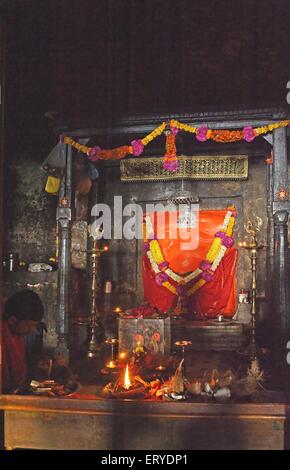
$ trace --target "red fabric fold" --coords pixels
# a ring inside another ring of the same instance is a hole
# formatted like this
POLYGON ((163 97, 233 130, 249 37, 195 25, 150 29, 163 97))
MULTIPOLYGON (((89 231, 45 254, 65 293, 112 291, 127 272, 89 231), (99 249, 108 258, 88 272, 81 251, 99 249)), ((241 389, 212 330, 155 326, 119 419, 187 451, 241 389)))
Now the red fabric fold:
MULTIPOLYGON (((214 275, 213 279, 200 288, 192 295, 188 299, 188 312, 197 316, 205 316, 210 318, 214 318, 221 313, 226 317, 230 318, 234 316, 237 307, 236 294, 236 278, 237 250, 233 247, 228 249, 214 275)), ((221 227, 227 211, 224 210, 220 211, 199 211, 199 243, 197 248, 191 251, 180 250, 180 240, 171 240, 169 237, 164 240, 160 240, 160 245, 165 258, 169 262, 172 269, 179 274, 184 274, 186 265, 186 272, 193 271, 205 257, 214 239, 215 233, 219 231, 221 227)), ((166 312, 170 309, 175 307, 177 300, 177 296, 170 292, 167 288, 158 286, 155 281, 155 277, 150 262, 145 254, 143 257, 143 273, 144 299, 162 312, 166 312)), ((165 223, 166 232, 169 236, 171 228, 166 220, 165 223)), ((178 286, 171 278, 170 281, 174 286, 178 286)))
POLYGON ((25 351, 25 344, 23 336, 16 335, 12 332, 10 327, 5 320, 3 323, 3 388, 6 393, 25 384, 27 372, 26 364, 25 351))

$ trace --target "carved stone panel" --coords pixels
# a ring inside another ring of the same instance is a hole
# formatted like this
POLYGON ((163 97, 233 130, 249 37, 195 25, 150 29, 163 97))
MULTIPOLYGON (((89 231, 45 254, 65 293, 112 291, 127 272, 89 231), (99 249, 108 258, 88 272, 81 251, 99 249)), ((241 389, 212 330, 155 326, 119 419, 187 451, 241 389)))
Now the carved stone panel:
POLYGON ((85 270, 87 266, 87 255, 86 251, 87 247, 87 222, 83 221, 77 221, 72 223, 71 237, 72 259, 72 267, 78 269, 85 270))

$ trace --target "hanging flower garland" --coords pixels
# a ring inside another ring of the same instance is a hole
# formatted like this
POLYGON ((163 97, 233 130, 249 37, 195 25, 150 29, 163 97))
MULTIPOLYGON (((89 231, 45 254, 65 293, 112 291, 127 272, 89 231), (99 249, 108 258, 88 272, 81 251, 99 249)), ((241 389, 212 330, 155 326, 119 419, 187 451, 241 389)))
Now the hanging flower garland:
POLYGON ((202 286, 213 279, 214 274, 226 252, 234 243, 232 235, 236 217, 236 212, 235 207, 229 207, 221 228, 216 234, 212 244, 207 254, 205 259, 201 261, 199 267, 185 276, 182 276, 171 269, 168 262, 165 259, 158 241, 155 237, 150 215, 145 217, 144 238, 144 251, 150 263, 152 270, 155 275, 155 281, 158 286, 162 286, 166 288, 174 294, 183 297, 186 295, 188 297, 196 292, 202 286), (173 280, 178 286, 173 285, 170 281, 173 280))
POLYGON ((179 167, 179 163, 177 158, 177 154, 175 141, 175 137, 178 132, 178 129, 174 128, 172 128, 172 130, 166 132, 166 141, 165 154, 163 158, 163 169, 169 171, 173 173, 177 171, 179 167))
POLYGON ((254 128, 247 126, 240 130, 219 130, 209 129, 205 124, 198 127, 194 127, 180 122, 176 120, 171 120, 167 124, 164 122, 142 139, 132 140, 131 145, 114 148, 110 150, 106 150, 102 149, 98 146, 90 147, 85 146, 62 134, 59 139, 66 144, 70 145, 88 156, 88 159, 94 162, 98 160, 122 159, 130 154, 137 157, 141 156, 145 147, 153 140, 164 132, 168 124, 169 128, 166 137, 165 154, 163 158, 163 168, 171 172, 177 172, 179 164, 176 151, 175 137, 180 130, 194 134, 196 138, 199 142, 204 142, 210 140, 221 143, 228 143, 243 140, 251 142, 257 137, 279 128, 285 127, 290 125, 290 120, 285 120, 264 126, 254 128))
POLYGON ((66 144, 70 145, 75 148, 80 152, 84 153, 88 155, 89 160, 96 161, 102 159, 108 160, 111 159, 120 159, 125 158, 129 153, 135 156, 139 156, 143 153, 144 147, 157 137, 162 134, 166 127, 166 123, 164 121, 163 123, 142 139, 132 141, 130 146, 123 146, 108 150, 101 149, 99 146, 90 147, 82 145, 75 141, 71 138, 66 136, 63 133, 60 137, 60 140, 66 144))

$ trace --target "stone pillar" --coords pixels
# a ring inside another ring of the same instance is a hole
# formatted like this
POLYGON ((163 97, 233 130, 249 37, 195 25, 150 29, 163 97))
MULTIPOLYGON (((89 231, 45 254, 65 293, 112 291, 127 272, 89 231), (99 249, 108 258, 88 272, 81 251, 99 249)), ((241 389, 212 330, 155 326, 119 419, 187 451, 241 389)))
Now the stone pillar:
POLYGON ((274 273, 274 227, 273 204, 273 164, 267 164, 267 236, 266 259, 266 269, 267 273, 266 282, 266 293, 268 309, 268 313, 267 317, 269 321, 270 330, 272 325, 274 308, 273 287, 272 285, 274 273))
POLYGON ((290 338, 289 333, 290 320, 289 301, 288 257, 288 219, 290 206, 288 192, 288 174, 287 151, 286 128, 274 129, 273 136, 273 148, 274 152, 273 173, 273 205, 274 227, 274 268, 272 280, 273 294, 273 307, 275 318, 273 327, 275 350, 276 364, 284 369, 286 362, 286 346, 287 342, 290 338))
POLYGON ((277 319, 277 325, 280 331, 286 333, 289 327, 290 319, 288 291, 288 285, 289 281, 288 276, 288 211, 277 211, 274 215, 274 275, 272 279, 274 286, 274 294, 276 313, 278 314, 277 319))
POLYGON ((289 200, 288 196, 283 199, 279 196, 279 192, 283 189, 288 192, 288 174, 287 151, 287 140, 286 127, 274 129, 273 134, 273 149, 274 153, 273 168, 273 201, 281 203, 282 202, 287 204, 289 200))
POLYGON ((58 343, 55 352, 56 357, 62 357, 65 362, 69 362, 70 325, 69 316, 70 309, 69 298, 70 275, 71 257, 70 249, 71 233, 71 186, 72 164, 72 151, 71 147, 61 143, 61 152, 65 152, 66 168, 61 187, 59 203, 57 210, 57 220, 59 224, 60 244, 58 267, 58 281, 57 310, 56 329, 58 337, 58 343))

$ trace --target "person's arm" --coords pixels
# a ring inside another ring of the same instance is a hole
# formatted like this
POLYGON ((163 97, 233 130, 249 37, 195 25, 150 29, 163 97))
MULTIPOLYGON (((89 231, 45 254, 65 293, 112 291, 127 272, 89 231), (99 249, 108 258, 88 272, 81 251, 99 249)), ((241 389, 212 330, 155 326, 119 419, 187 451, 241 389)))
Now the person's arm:
POLYGON ((2 355, 2 392, 5 393, 9 393, 11 388, 11 376, 9 368, 9 364, 7 351, 4 334, 3 334, 2 355))

